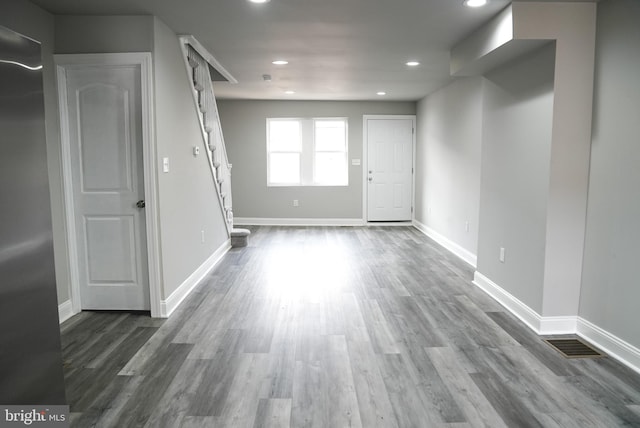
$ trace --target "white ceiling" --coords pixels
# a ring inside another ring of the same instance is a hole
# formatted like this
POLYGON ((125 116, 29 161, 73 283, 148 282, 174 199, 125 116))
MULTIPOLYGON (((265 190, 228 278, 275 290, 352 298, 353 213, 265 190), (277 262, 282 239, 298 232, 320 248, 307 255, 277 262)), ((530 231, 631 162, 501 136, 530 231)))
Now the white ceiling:
POLYGON ((449 49, 509 4, 510 0, 490 0, 489 5, 478 9, 464 7, 461 0, 273 0, 266 4, 254 4, 241 0, 31 0, 53 14, 96 15, 126 15, 149 14, 157 16, 177 33, 194 35, 237 80, 238 84, 216 83, 216 93, 219 98, 262 99, 353 100, 417 100, 449 82, 449 49), (290 63, 284 67, 270 64, 274 59, 286 59, 290 63), (421 61, 421 66, 413 68, 404 65, 409 60, 421 61), (263 82, 262 74, 271 74, 272 82, 263 82), (375 94, 384 90, 388 95, 381 97, 375 94), (294 90, 296 94, 286 95, 285 90, 294 90))

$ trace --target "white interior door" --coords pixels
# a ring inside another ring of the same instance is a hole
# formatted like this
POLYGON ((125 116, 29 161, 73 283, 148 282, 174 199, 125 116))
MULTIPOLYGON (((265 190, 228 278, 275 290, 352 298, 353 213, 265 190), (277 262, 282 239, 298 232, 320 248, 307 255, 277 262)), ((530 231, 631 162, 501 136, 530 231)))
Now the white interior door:
POLYGON ((66 91, 75 224, 78 255, 78 275, 82 309, 148 310, 150 306, 144 208, 144 198, 142 138, 141 69, 139 65, 103 65, 98 66, 77 66, 66 70, 66 91))
POLYGON ((368 221, 408 221, 412 219, 412 179, 413 157, 413 121, 409 119, 367 119, 367 178, 368 182, 367 201, 368 221))

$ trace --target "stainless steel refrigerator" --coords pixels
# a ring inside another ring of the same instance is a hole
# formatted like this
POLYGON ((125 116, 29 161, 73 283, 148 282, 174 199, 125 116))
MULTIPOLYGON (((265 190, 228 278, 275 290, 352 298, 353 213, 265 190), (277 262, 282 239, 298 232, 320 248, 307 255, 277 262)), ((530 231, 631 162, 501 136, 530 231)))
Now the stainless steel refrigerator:
POLYGON ((55 277, 44 118, 44 105, 40 44, 0 26, 0 405, 65 404, 65 399, 55 277))

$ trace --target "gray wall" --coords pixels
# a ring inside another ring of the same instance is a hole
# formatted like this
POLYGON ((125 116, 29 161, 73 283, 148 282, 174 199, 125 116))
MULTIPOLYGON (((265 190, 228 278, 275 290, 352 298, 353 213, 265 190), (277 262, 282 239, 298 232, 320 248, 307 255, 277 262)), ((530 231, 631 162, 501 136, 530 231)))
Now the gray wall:
POLYGON ((163 295, 164 300, 217 249, 227 240, 224 220, 217 197, 212 174, 208 162, 187 72, 177 36, 163 23, 156 18, 154 26, 154 58, 156 129, 160 226, 163 278, 164 282, 163 295), (170 161, 170 173, 162 173, 162 157, 168 157, 170 161), (193 146, 201 147, 199 157, 193 156, 193 146), (201 243, 201 231, 205 232, 205 242, 201 243))
POLYGON ((640 143, 640 82, 639 78, 640 62, 640 2, 633 0, 611 0, 599 3, 597 31, 595 95, 586 237, 579 316, 640 348, 640 330, 638 326, 638 304, 640 300, 637 267, 640 256, 640 223, 640 143))
POLYGON ((55 19, 55 38, 56 54, 101 53, 136 52, 151 52, 153 48, 153 34, 154 18, 150 16, 64 16, 58 15, 55 19))
POLYGON ((416 104, 412 102, 366 102, 250 101, 220 100, 218 104, 229 160, 233 164, 232 181, 234 216, 249 218, 303 218, 326 219, 362 219, 362 166, 351 166, 351 159, 362 159, 363 148, 362 144, 363 116, 368 114, 411 115, 416 113, 416 104), (349 185, 340 187, 266 187, 266 119, 270 117, 348 117, 349 159, 349 185), (291 206, 294 199, 299 200, 299 207, 291 206))
MULTIPOLYGON (((171 172, 158 177, 162 279, 163 283, 161 296, 164 300, 227 239, 222 217, 215 194, 212 178, 203 149, 198 159, 192 156, 192 146, 197 145, 204 149, 184 62, 177 37, 165 24, 151 16, 55 16, 55 54, 131 52, 153 52, 154 62, 155 119, 158 167, 161 171, 161 157, 170 157, 171 172), (205 243, 201 242, 201 230, 205 230, 205 243)), ((70 295, 68 287, 68 265, 65 258, 57 269, 60 302, 68 300, 70 295)), ((49 133, 55 140, 56 159, 52 169, 58 178, 60 172, 57 100, 52 82, 51 95, 55 109, 55 127, 49 133)), ((58 219, 59 231, 56 242, 62 256, 66 258, 66 239, 61 205, 58 219)), ((62 205, 62 187, 60 183, 56 198, 52 189, 52 200, 62 205)), ((53 22, 49 40, 53 41, 53 22)), ((56 230, 56 217, 54 213, 54 233, 56 230)))
POLYGON ((19 0, 0 1, 0 24, 22 34, 39 41, 42 45, 44 98, 45 98, 45 119, 47 146, 47 159, 50 189, 57 289, 58 302, 68 301, 70 295, 69 286, 68 260, 66 246, 66 239, 61 169, 61 156, 59 134, 59 117, 55 78, 55 71, 53 65, 54 39, 54 20, 53 16, 27 1, 19 0))
POLYGON ((478 271, 540 314, 542 309, 547 200, 549 177, 553 98, 553 87, 555 46, 548 46, 513 63, 500 67, 486 75, 481 159, 482 163, 478 247, 478 271), (499 248, 504 247, 506 252, 505 263, 499 261, 499 248))
POLYGON ((417 108, 416 189, 415 219, 475 255, 477 254, 478 219, 480 195, 480 159, 482 135, 483 84, 481 77, 460 79, 420 101, 417 108), (469 222, 469 232, 466 231, 466 222, 469 222))

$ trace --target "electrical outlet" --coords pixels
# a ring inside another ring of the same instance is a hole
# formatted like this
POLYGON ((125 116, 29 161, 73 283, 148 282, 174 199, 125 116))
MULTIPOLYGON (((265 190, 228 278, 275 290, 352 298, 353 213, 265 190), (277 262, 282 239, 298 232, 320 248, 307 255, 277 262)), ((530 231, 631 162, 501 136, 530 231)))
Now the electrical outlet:
POLYGON ((201 242, 204 243, 205 243, 205 231, 203 230, 201 230, 201 242))
POLYGON ((469 221, 466 221, 465 224, 465 231, 468 232, 469 232, 470 228, 469 221))
POLYGON ((501 246, 499 256, 499 261, 502 263, 506 262, 505 261, 505 248, 501 246))
POLYGON ((293 201, 293 205, 294 207, 298 207, 299 205, 299 200, 295 199, 293 201))

